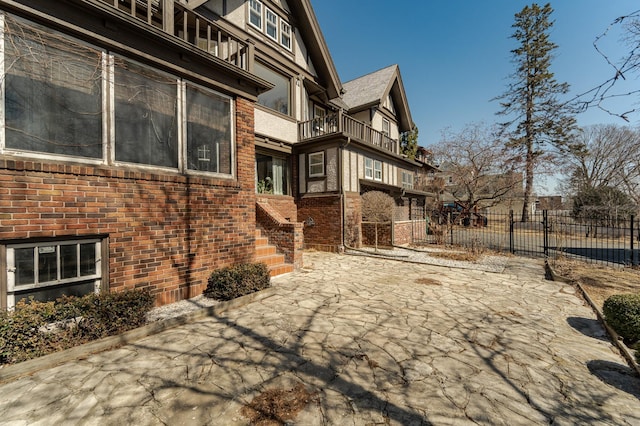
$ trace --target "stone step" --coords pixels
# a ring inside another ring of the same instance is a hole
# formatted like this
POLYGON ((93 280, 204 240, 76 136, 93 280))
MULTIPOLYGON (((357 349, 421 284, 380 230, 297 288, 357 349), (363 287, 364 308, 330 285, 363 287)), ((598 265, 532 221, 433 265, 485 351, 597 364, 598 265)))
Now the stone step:
POLYGON ((256 262, 263 263, 267 265, 271 277, 291 272, 293 272, 294 268, 292 264, 286 263, 284 255, 277 252, 277 248, 275 245, 269 244, 267 236, 263 236, 262 231, 258 228, 256 228, 255 246, 256 248, 256 262))

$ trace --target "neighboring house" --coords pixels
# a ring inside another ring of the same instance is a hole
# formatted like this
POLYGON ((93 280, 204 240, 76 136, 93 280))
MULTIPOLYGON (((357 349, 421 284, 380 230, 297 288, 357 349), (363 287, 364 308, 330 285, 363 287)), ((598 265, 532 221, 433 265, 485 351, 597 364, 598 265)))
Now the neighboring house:
MULTIPOLYGON (((0 1, 0 71, 2 75, 0 111, 0 291, 0 308, 10 308, 26 297, 49 300, 59 295, 141 288, 149 289, 160 305, 201 294, 212 269, 272 257, 261 245, 265 235, 283 254, 288 266, 272 266, 274 275, 302 266, 302 247, 336 250, 362 245, 360 194, 371 189, 383 190, 397 199, 397 219, 423 218, 425 193, 415 188, 416 177, 425 166, 400 154, 399 134, 412 128, 412 121, 398 66, 392 66, 344 84, 340 81, 309 0, 284 1, 234 0, 32 0, 0 1)), ((395 243, 404 241, 399 230, 395 243)))

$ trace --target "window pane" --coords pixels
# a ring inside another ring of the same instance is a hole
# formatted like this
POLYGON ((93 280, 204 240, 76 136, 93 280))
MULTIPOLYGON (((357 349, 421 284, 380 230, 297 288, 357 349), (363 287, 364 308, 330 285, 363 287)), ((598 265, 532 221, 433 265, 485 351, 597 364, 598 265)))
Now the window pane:
POLYGON ((61 279, 73 278, 78 276, 77 265, 78 267, 77 256, 77 244, 71 245, 60 245, 60 257, 61 279))
POLYGON ((266 8, 266 32, 269 36, 277 41, 277 15, 270 10, 266 8))
POLYGON ((291 28, 289 24, 283 21, 281 23, 281 44, 285 47, 290 50, 291 48, 291 28))
POLYGON ((11 149, 94 158, 102 158, 102 108, 101 51, 83 45, 70 38, 49 31, 23 21, 6 17, 5 44, 5 124, 6 147, 11 149))
POLYGON ((88 243, 86 244, 80 244, 80 275, 85 276, 96 275, 96 243, 88 243))
POLYGON ((177 116, 177 85, 176 80, 160 74, 149 68, 137 65, 116 57, 115 78, 115 130, 116 160, 120 161, 165 167, 177 168, 178 163, 177 116))
POLYGON ((37 248, 38 254, 38 282, 41 283, 55 281, 58 279, 57 274, 57 257, 56 246, 42 246, 37 248))
POLYGON ((256 154, 257 192, 262 193, 280 195, 288 195, 288 172, 287 161, 284 159, 261 154, 256 154))
POLYGON ((258 1, 254 0, 250 0, 249 4, 250 6, 250 22, 258 28, 262 29, 262 14, 261 10, 263 5, 258 1))
POLYGON ((34 268, 34 250, 31 246, 30 248, 18 248, 14 249, 14 256, 16 272, 15 273, 15 284, 16 286, 35 283, 34 268))
POLYGON ((76 283, 52 287, 47 287, 43 289, 36 289, 24 292, 16 293, 15 298, 16 303, 21 300, 27 300, 32 296, 34 300, 43 302, 55 300, 65 295, 70 296, 81 296, 95 292, 95 281, 84 282, 76 283))
POLYGON ((187 112, 187 160, 189 169, 227 174, 232 174, 231 110, 230 99, 213 93, 189 86, 187 90, 186 108, 187 112))
POLYGON ((254 71, 256 75, 274 84, 274 88, 258 96, 258 103, 286 115, 290 115, 290 103, 289 86, 290 80, 282 75, 260 64, 256 63, 254 66, 254 71))

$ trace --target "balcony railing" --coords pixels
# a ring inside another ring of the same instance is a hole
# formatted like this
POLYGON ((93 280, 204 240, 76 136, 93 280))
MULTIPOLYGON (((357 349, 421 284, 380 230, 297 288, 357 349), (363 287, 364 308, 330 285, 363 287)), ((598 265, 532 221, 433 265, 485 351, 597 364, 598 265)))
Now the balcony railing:
POLYGON ((253 52, 253 45, 242 40, 226 31, 210 20, 189 9, 177 0, 99 0, 113 7, 183 40, 216 57, 245 70, 249 70, 253 52))
POLYGON ((340 112, 318 117, 298 124, 299 140, 304 141, 323 136, 339 133, 383 150, 398 154, 398 141, 392 139, 385 134, 372 128, 368 125, 340 112))

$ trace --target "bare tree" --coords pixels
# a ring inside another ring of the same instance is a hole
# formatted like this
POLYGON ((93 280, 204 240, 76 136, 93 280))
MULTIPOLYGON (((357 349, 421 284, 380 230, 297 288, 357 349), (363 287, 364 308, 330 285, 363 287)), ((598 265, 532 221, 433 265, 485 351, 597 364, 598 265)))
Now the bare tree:
POLYGON ((595 87, 575 97, 579 101, 583 110, 593 107, 600 109, 611 115, 617 116, 628 122, 631 114, 638 112, 638 108, 631 108, 625 111, 613 111, 608 105, 608 101, 618 98, 637 96, 640 92, 635 84, 628 82, 629 74, 640 73, 640 9, 617 18, 599 35, 594 39, 593 46, 611 68, 611 77, 595 87), (623 34, 622 38, 629 48, 628 53, 621 58, 611 58, 602 43, 617 30, 623 34))
POLYGON ((392 220, 396 204, 394 199, 387 194, 380 191, 370 191, 362 194, 362 210, 363 220, 375 223, 375 250, 378 251, 378 225, 392 220))
POLYGON ((442 170, 451 179, 445 189, 468 211, 472 211, 477 207, 490 207, 516 194, 521 195, 522 183, 522 175, 517 170, 520 163, 498 135, 497 130, 488 129, 485 124, 470 124, 458 133, 444 132, 440 143, 432 148, 442 170))
POLYGON ((636 204, 640 204, 640 132, 629 127, 607 124, 584 127, 576 134, 577 140, 564 158, 565 164, 565 185, 573 195, 601 187, 612 187, 624 193, 636 204))

